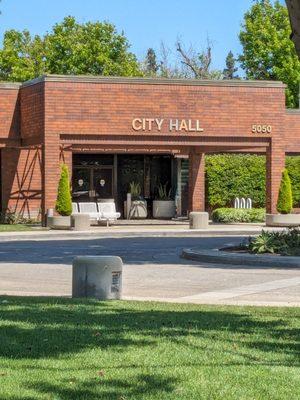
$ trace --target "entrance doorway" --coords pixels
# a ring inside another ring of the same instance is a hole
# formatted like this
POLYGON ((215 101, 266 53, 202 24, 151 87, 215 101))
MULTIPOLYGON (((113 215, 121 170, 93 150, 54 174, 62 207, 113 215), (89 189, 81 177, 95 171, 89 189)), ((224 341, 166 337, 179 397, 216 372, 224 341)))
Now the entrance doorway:
POLYGON ((94 202, 103 199, 110 199, 114 198, 114 184, 113 161, 113 157, 109 156, 109 157, 93 155, 73 155, 73 174, 72 176, 73 200, 77 202, 83 202, 90 201, 94 202))

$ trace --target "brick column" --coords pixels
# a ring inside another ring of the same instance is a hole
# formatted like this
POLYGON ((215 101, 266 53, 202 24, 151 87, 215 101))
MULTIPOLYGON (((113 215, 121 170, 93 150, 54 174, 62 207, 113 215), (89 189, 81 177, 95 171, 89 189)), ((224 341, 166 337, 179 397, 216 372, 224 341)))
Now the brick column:
POLYGON ((45 142, 43 149, 43 181, 43 189, 42 210, 43 222, 45 221, 45 217, 47 212, 47 209, 51 208, 55 208, 55 204, 57 195, 57 191, 60 174, 60 150, 59 139, 58 135, 50 135, 45 142))
POLYGON ((194 151, 189 154, 189 212, 194 211, 205 211, 205 153, 195 153, 194 151))
POLYGON ((266 152, 266 205, 267 213, 277 213, 277 208, 276 210, 279 189, 282 175, 282 172, 285 167, 285 152, 284 147, 279 143, 275 143, 273 140, 266 152))

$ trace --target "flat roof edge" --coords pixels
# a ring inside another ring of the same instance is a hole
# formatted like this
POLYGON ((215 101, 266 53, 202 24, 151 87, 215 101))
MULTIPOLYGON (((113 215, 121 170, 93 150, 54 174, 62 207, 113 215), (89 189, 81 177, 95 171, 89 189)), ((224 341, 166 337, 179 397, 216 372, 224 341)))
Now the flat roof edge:
POLYGON ((0 80, 0 89, 18 89, 20 88, 22 84, 18 82, 5 82, 7 81, 1 82, 0 80))
POLYGON ((249 87, 272 88, 284 88, 287 86, 279 81, 239 80, 207 80, 185 79, 149 78, 139 77, 122 77, 106 76, 66 75, 43 75, 43 76, 27 81, 22 84, 23 87, 34 85, 43 82, 63 82, 86 83, 97 83, 120 84, 131 84, 154 85, 170 85, 193 86, 206 86, 229 87, 249 87))

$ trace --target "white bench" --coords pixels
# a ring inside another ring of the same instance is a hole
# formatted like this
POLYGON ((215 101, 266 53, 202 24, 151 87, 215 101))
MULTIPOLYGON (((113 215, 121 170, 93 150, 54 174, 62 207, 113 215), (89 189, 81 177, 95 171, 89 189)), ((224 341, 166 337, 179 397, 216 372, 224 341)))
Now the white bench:
POLYGON ((72 215, 81 214, 88 214, 91 220, 95 220, 98 222, 102 221, 106 221, 108 227, 110 222, 115 222, 122 215, 116 211, 115 203, 113 202, 93 203, 95 202, 84 202, 82 203, 72 203, 72 215))
POLYGON ((115 202, 104 202, 102 203, 97 203, 98 205, 98 209, 100 216, 100 220, 106 220, 107 224, 108 227, 109 223, 110 222, 114 222, 122 215, 118 212, 116 212, 115 202))

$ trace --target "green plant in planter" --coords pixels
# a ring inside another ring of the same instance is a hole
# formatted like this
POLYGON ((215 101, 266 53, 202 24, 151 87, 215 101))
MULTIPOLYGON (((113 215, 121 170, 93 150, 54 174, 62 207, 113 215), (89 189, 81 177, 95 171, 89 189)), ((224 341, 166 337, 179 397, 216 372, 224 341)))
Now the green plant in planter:
POLYGON ((171 187, 168 191, 167 188, 167 183, 164 185, 163 185, 160 183, 157 188, 158 192, 157 200, 164 201, 172 200, 172 195, 171 197, 172 189, 171 187))
POLYGON ((131 195, 132 200, 140 200, 141 198, 141 187, 140 183, 134 181, 129 184, 129 192, 131 195))
POLYGON ((288 214, 292 211, 293 203, 293 198, 292 193, 291 182, 287 169, 283 169, 282 176, 277 203, 277 211, 281 214, 288 214))
POLYGON ((61 167, 61 174, 58 187, 58 191, 56 203, 55 208, 58 213, 62 216, 70 216, 72 213, 72 203, 70 187, 69 179, 69 175, 68 168, 66 164, 62 164, 61 167))

